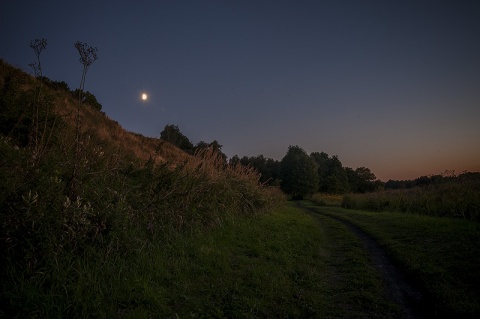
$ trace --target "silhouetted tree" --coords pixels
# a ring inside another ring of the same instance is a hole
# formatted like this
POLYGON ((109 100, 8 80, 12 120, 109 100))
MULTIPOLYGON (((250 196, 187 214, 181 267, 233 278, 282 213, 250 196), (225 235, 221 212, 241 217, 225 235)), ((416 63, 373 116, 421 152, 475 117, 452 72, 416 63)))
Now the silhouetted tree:
POLYGON ((351 189, 354 192, 364 193, 367 192, 372 192, 376 190, 377 185, 375 182, 377 177, 368 168, 364 167, 360 167, 354 170, 350 168, 346 169, 347 174, 351 189))
POLYGON ((337 156, 330 157, 324 152, 319 153, 314 151, 310 156, 314 159, 318 167, 319 183, 318 188, 319 192, 340 194, 348 192, 350 189, 348 178, 346 172, 337 156))
POLYGON ((208 149, 209 147, 209 143, 206 143, 205 141, 201 141, 197 143, 194 148, 196 152, 197 151, 199 150, 208 149))
POLYGON ((236 154, 234 157, 236 161, 245 166, 249 166, 254 168, 261 174, 260 178, 260 182, 266 184, 273 186, 280 186, 280 162, 270 158, 267 158, 262 155, 255 156, 249 157, 245 156, 240 159, 236 154))
POLYGON ((207 143, 203 141, 198 142, 194 148, 194 151, 197 152, 203 150, 212 150, 221 156, 225 165, 227 164, 227 155, 222 152, 222 148, 223 146, 216 140, 212 141, 214 142, 208 143, 207 143))
POLYGON ((301 199, 305 196, 312 194, 318 190, 318 176, 317 167, 314 160, 301 148, 298 146, 289 146, 287 153, 281 161, 281 187, 284 192, 292 195, 293 199, 301 199))
POLYGON ((275 186, 280 186, 281 180, 281 165, 280 161, 269 158, 268 158, 266 162, 266 168, 265 177, 266 181, 263 183, 268 183, 268 185, 275 186))
POLYGON ((170 124, 167 124, 164 129, 160 134, 160 138, 171 143, 176 146, 188 153, 192 154, 194 149, 193 145, 187 137, 182 133, 178 127, 178 126, 170 124))
POLYGON ((233 166, 240 165, 241 165, 240 159, 238 155, 234 155, 233 157, 229 159, 229 165, 233 166))
POLYGON ((319 191, 323 191, 324 189, 328 188, 327 181, 327 180, 329 173, 329 156, 327 153, 323 152, 312 152, 310 155, 312 159, 316 162, 318 168, 317 169, 319 181, 319 191))

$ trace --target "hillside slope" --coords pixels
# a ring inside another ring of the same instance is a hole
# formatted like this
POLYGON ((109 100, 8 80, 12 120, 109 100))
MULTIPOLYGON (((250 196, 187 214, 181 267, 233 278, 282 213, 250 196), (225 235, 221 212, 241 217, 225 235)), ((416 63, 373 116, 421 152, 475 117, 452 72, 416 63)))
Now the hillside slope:
MULTIPOLYGON (((134 159, 145 162, 152 158, 157 162, 182 162, 188 155, 177 147, 159 138, 152 138, 128 131, 121 127, 119 123, 111 119, 104 113, 87 104, 82 104, 80 110, 82 135, 88 135, 91 140, 102 145, 108 145, 109 149, 114 149, 123 154, 129 154, 134 159)), ((0 59, 0 92, 2 96, 0 100, 1 128, 3 134, 12 138, 23 139, 25 145, 27 137, 33 132, 23 132, 32 122, 32 116, 34 109, 35 94, 38 94, 39 80, 21 70, 14 67, 0 59), (9 105, 16 105, 13 109, 9 105)), ((61 130, 61 136, 71 136, 75 131, 75 118, 78 102, 71 93, 62 89, 55 89, 46 84, 42 84, 38 98, 40 107, 45 106, 44 112, 50 111, 45 117, 52 117, 52 111, 59 116, 63 124, 60 128, 57 118, 55 130, 61 130)))
MULTIPOLYGON (((91 317, 94 312, 84 308, 84 299, 77 294, 79 286, 89 287, 85 292, 95 298, 92 286, 109 296, 115 294, 115 289, 95 272, 114 274, 113 281, 119 281, 117 275, 139 268, 139 261, 148 262, 171 240, 200 230, 218 227, 232 219, 256 216, 284 200, 279 190, 266 187, 259 182, 259 174, 251 168, 238 165, 226 165, 223 157, 212 148, 188 155, 167 142, 125 131, 120 125, 91 105, 79 105, 68 90, 68 86, 35 78, 0 61, 0 257, 0 317, 16 318, 31 317, 91 317), (102 265, 92 268, 98 261, 102 265)), ((120 300, 113 300, 116 309, 125 303, 120 300)))

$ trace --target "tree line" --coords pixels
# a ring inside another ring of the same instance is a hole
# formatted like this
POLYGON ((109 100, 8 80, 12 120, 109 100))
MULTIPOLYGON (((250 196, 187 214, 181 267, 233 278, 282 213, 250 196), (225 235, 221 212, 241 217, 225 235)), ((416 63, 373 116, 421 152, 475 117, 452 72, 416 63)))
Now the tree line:
POLYGON ((448 171, 448 170, 441 174, 435 174, 423 176, 412 180, 389 180, 383 184, 386 190, 391 189, 411 189, 417 187, 424 187, 432 185, 438 185, 450 182, 461 182, 476 181, 480 180, 480 172, 464 172, 457 174, 453 171, 448 171))
POLYGON ((358 193, 372 192, 383 187, 383 183, 377 179, 375 175, 369 168, 361 167, 355 169, 344 167, 336 155, 330 156, 324 152, 313 152, 309 154, 299 146, 289 146, 288 151, 281 161, 275 160, 261 155, 248 157, 235 155, 227 161, 227 157, 221 150, 222 146, 216 140, 211 143, 201 142, 194 146, 192 142, 184 135, 176 125, 168 124, 160 134, 161 138, 175 145, 188 153, 192 154, 199 149, 213 148, 223 156, 225 164, 249 166, 257 170, 260 174, 260 182, 267 185, 280 187, 285 193, 290 194, 294 198, 300 198, 318 192, 334 194, 342 194, 351 192, 358 193))

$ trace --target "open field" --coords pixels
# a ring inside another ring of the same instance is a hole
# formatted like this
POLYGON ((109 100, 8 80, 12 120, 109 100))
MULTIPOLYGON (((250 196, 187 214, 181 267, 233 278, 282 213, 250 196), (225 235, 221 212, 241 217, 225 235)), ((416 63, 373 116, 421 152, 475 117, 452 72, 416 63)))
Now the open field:
POLYGON ((480 173, 465 173, 454 177, 443 178, 436 183, 420 187, 415 187, 408 189, 397 189, 361 194, 349 194, 344 196, 342 203, 342 207, 347 208, 373 211, 398 212, 428 215, 430 216, 451 217, 480 221, 480 173))

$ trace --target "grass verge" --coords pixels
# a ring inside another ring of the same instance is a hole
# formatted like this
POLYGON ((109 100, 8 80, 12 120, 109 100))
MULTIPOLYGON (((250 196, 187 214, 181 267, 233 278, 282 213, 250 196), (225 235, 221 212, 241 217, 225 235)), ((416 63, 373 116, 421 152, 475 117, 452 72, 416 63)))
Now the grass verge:
POLYGON ((476 222, 447 218, 443 218, 411 214, 370 212, 350 210, 334 207, 313 207, 320 212, 345 219, 355 224, 374 237, 381 243, 389 253, 406 271, 410 276, 419 281, 433 300, 434 307, 431 311, 433 317, 477 318, 480 316, 480 304, 478 300, 480 293, 480 272, 478 266, 480 262, 480 225, 476 222))

